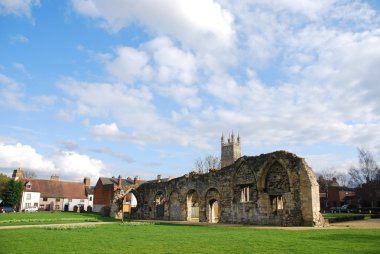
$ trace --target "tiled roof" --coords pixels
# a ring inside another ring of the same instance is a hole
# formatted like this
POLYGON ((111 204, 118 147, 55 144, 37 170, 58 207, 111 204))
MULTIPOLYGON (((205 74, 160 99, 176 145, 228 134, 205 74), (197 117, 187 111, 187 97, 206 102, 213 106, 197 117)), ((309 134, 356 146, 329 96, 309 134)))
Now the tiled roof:
POLYGON ((23 181, 25 182, 24 189, 25 191, 36 192, 40 192, 42 197, 63 198, 67 198, 86 199, 85 186, 83 183, 77 182, 69 182, 52 180, 34 179, 28 179, 23 181), (26 184, 31 182, 31 189, 26 189, 26 184))
MULTIPOLYGON (((115 184, 118 185, 118 178, 114 178, 100 177, 100 181, 101 181, 103 185, 115 184)), ((134 184, 132 183, 134 183, 132 179, 128 177, 127 179, 122 179, 122 185, 125 186, 129 186, 134 184)))

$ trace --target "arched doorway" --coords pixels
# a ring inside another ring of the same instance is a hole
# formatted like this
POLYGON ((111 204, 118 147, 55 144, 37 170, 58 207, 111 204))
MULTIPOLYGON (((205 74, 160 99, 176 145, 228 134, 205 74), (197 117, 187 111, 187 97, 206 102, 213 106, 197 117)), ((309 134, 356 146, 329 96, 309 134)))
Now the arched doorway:
POLYGON ((165 204, 166 200, 163 192, 162 191, 158 191, 160 192, 157 192, 154 199, 155 213, 155 219, 162 219, 164 218, 165 210, 165 204))
POLYGON ((187 221, 199 222, 199 202, 200 202, 198 193, 194 190, 190 190, 187 195, 187 221))
POLYGON ((210 199, 208 210, 209 208, 209 222, 212 223, 218 223, 219 221, 219 202, 217 200, 213 199, 211 201, 210 199))
POLYGON ((125 195, 123 205, 123 209, 124 217, 127 218, 136 218, 137 216, 137 199, 134 193, 134 190, 132 190, 125 195))
POLYGON ((208 190, 205 196, 207 206, 207 221, 210 223, 218 223, 220 220, 221 209, 220 202, 220 196, 219 192, 216 188, 212 188, 208 190))

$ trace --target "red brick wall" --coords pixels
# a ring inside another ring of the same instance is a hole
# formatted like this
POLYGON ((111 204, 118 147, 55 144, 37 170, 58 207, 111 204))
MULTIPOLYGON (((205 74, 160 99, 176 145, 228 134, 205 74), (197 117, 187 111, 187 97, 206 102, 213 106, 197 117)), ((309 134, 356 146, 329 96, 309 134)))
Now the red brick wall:
POLYGON ((114 187, 112 184, 108 185, 103 185, 99 179, 95 187, 94 188, 94 205, 109 205, 111 201, 113 195, 114 187))

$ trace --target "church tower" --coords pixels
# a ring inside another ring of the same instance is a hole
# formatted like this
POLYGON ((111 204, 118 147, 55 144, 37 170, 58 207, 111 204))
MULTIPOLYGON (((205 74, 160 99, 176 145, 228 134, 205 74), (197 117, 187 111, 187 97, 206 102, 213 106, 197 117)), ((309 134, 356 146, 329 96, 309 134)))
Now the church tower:
POLYGON ((238 159, 241 157, 241 146, 239 133, 235 142, 235 139, 233 131, 232 134, 228 137, 227 142, 225 142, 223 133, 221 139, 221 168, 231 165, 238 159))

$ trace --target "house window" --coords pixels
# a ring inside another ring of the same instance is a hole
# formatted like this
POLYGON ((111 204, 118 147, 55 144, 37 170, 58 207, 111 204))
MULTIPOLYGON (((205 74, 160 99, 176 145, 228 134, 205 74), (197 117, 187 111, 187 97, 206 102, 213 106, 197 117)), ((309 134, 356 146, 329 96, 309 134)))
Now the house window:
POLYGON ((72 202, 72 199, 69 199, 68 202, 72 202))
POLYGON ((59 205, 55 205, 55 210, 59 210, 60 208, 60 206, 59 205))
POLYGON ((49 198, 45 197, 44 196, 43 201, 47 202, 45 201, 48 201, 48 199, 49 198))
POLYGON ((60 198, 56 198, 56 202, 60 202, 60 198))
POLYGON ((44 203, 43 205, 42 203, 39 207, 40 209, 44 209, 45 207, 44 203))
POLYGON ((31 193, 27 193, 26 196, 26 200, 31 200, 31 193))
POLYGON ((31 184, 29 182, 26 186, 26 189, 31 189, 31 184))
POLYGON ((92 196, 90 196, 89 199, 89 201, 92 201, 92 196))
POLYGON ((34 203, 34 206, 37 207, 38 207, 38 203, 34 203))
POLYGON ((84 199, 81 199, 80 202, 83 203, 84 201, 84 199))
POLYGON ((247 187, 243 187, 241 190, 241 202, 246 202, 250 201, 250 196, 249 194, 250 190, 249 186, 245 186, 247 187))
POLYGON ((25 203, 25 206, 26 208, 31 207, 31 203, 25 203))

